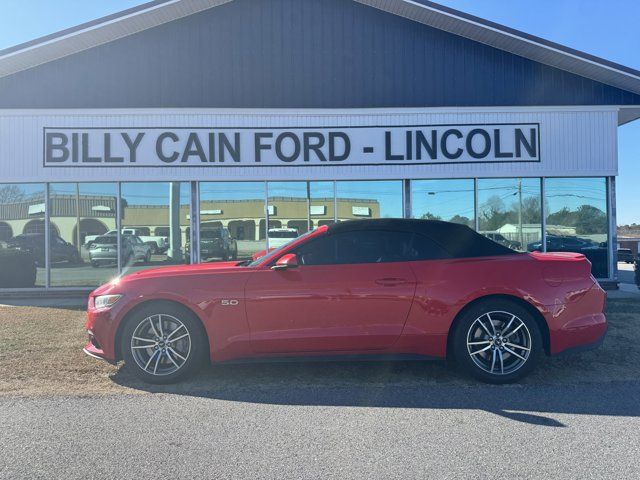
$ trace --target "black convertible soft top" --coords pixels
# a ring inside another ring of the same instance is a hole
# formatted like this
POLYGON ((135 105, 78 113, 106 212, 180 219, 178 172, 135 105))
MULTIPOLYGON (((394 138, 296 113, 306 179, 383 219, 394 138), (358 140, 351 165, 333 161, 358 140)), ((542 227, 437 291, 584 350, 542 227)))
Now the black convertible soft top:
POLYGON ((327 234, 330 235, 342 232, 376 230, 412 232, 427 237, 447 251, 455 258, 462 258, 507 255, 512 255, 516 252, 476 232, 465 225, 436 220, 398 219, 388 219, 353 220, 336 223, 329 226, 327 234))

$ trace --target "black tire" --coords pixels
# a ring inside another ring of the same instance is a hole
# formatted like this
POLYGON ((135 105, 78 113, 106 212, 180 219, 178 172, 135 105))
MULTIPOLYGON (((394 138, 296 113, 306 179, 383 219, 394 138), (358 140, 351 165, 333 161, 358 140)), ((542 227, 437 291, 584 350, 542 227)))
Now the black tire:
POLYGON ((92 267, 97 268, 100 266, 99 262, 95 261, 92 261, 90 262, 92 267))
POLYGON ((236 246, 233 253, 232 258, 232 260, 237 260, 238 258, 238 251, 237 246, 236 246))
POLYGON ((187 308, 171 302, 164 302, 160 301, 148 304, 131 314, 127 317, 122 336, 121 349, 126 368, 144 382, 154 384, 169 384, 178 382, 196 373, 203 365, 208 357, 208 344, 205 330, 197 317, 187 308), (132 337, 138 326, 148 318, 159 314, 168 315, 179 320, 188 331, 191 342, 190 349, 183 364, 176 371, 166 374, 158 375, 145 371, 143 366, 139 365, 135 358, 131 347, 132 337))
POLYGON ((544 352, 542 337, 538 324, 530 312, 516 302, 498 299, 489 300, 478 303, 465 311, 458 320, 452 337, 452 349, 456 362, 466 373, 486 383, 503 384, 516 382, 534 370, 544 352), (509 325, 510 319, 515 316, 513 325, 519 325, 518 320, 525 325, 519 328, 520 332, 513 333, 507 340, 510 346, 505 345, 501 339, 492 340, 493 332, 487 314, 491 315, 492 322, 498 335, 502 333, 500 329, 510 326, 508 333, 513 331, 514 327, 509 325), (507 367, 505 373, 499 372, 499 365, 508 365, 513 362, 511 371, 507 367), (529 351, 513 347, 511 342, 516 342, 523 346, 528 345, 529 351), (508 353, 504 348, 515 352, 526 359, 524 361, 508 353), (470 341, 478 340, 482 345, 467 346, 468 336, 470 341), (485 325, 486 330, 479 328, 478 318, 485 325), (487 341, 488 350, 479 353, 478 350, 484 349, 487 341), (496 370, 491 374, 489 367, 496 370), (482 336, 472 336, 477 335, 479 331, 482 336), (485 363, 485 370, 481 367, 485 363), (525 342, 528 337, 529 343, 525 342))
POLYGON ((229 252, 227 250, 223 250, 222 257, 221 257, 223 261, 228 261, 229 259, 229 252))
POLYGON ((144 263, 149 264, 151 261, 151 251, 150 251, 145 255, 144 262, 144 263))

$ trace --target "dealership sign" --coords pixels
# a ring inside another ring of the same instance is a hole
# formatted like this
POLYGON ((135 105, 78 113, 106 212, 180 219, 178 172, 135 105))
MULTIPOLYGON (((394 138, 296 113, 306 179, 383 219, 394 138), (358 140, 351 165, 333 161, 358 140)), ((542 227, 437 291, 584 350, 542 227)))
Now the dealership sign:
POLYGON ((538 123, 518 124, 486 124, 336 127, 250 128, 80 128, 60 128, 44 127, 43 132, 43 162, 46 167, 76 167, 99 166, 128 167, 171 166, 175 167, 202 166, 220 167, 271 166, 422 164, 497 162, 540 162, 540 128, 538 123))

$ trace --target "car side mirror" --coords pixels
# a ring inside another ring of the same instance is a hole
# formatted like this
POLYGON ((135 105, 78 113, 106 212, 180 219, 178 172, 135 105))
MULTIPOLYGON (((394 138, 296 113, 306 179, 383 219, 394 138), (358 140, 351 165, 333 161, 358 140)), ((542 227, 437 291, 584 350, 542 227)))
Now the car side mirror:
POLYGON ((270 268, 273 270, 285 270, 298 267, 299 265, 297 257, 295 254, 285 254, 277 260, 276 264, 270 268))

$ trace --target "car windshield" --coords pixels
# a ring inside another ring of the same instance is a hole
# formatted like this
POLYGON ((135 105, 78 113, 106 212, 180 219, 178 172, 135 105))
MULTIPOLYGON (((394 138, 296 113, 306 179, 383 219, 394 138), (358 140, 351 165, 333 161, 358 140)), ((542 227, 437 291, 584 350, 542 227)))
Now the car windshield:
POLYGON ((221 238, 222 234, 222 230, 201 230, 200 235, 201 239, 206 239, 221 238))
POLYGON ((115 245, 117 242, 117 237, 115 236, 100 236, 95 239, 94 243, 97 244, 110 244, 115 245))
MULTIPOLYGON (((260 257, 253 261, 247 264, 246 266, 254 266, 266 260, 269 260, 278 256, 282 250, 289 247, 291 243, 287 243, 275 249, 268 253, 264 256, 260 257)), ((297 238, 301 239, 305 238, 316 230, 310 230, 304 234, 297 238)))
POLYGON ((298 234, 296 230, 290 231, 284 231, 280 230, 272 231, 270 229, 269 233, 269 237, 272 238, 297 238, 298 234))

